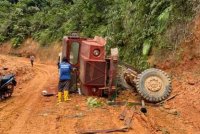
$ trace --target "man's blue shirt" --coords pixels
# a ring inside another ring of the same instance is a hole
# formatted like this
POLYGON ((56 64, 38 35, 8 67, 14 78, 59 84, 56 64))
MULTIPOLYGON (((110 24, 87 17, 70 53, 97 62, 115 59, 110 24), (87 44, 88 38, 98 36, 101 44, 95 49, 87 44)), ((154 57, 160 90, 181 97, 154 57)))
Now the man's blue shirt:
POLYGON ((59 77, 60 80, 70 80, 71 78, 71 65, 70 64, 66 62, 61 62, 63 63, 60 63, 59 77))

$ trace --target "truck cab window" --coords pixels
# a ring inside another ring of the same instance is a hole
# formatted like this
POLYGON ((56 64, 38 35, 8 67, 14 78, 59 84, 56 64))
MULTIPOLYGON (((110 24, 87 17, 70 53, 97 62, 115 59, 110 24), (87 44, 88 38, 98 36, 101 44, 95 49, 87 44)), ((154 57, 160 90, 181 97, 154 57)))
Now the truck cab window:
POLYGON ((70 54, 70 63, 74 65, 78 63, 79 49, 79 45, 81 45, 77 42, 73 42, 71 45, 70 54))

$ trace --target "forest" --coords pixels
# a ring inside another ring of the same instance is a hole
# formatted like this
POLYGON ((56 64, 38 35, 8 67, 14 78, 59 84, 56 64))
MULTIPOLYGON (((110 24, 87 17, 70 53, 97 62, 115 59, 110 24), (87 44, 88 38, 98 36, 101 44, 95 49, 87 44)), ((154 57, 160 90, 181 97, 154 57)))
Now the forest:
POLYGON ((41 47, 52 45, 53 42, 62 40, 63 36, 68 35, 73 31, 78 31, 82 37, 93 37, 96 35, 106 38, 108 51, 112 47, 118 47, 120 52, 120 59, 132 65, 141 70, 145 69, 149 67, 147 60, 149 55, 150 55, 155 51, 170 51, 177 49, 177 45, 179 44, 181 39, 189 33, 185 32, 188 27, 189 22, 193 19, 198 9, 199 1, 197 0, 0 0, 0 44, 1 44, 7 41, 11 41, 13 49, 21 46, 19 45, 28 38, 32 38, 36 41, 40 43, 41 47))

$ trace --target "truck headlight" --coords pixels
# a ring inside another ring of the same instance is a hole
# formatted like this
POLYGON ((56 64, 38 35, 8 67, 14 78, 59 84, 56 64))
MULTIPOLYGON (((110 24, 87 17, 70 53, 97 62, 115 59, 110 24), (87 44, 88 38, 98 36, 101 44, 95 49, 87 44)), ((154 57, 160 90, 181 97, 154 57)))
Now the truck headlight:
POLYGON ((94 57, 95 56, 99 56, 100 54, 100 50, 98 49, 94 49, 93 52, 94 57))

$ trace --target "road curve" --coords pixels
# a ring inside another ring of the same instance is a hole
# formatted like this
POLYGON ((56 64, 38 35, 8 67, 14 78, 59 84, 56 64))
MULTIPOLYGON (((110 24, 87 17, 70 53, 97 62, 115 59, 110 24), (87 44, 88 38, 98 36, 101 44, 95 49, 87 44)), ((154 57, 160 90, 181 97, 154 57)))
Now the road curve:
MULTIPOLYGON (((36 64, 35 63, 34 68, 35 76, 27 83, 22 83, 24 84, 20 85, 21 92, 22 93, 17 96, 13 95, 13 97, 5 102, 0 104, 0 133, 4 133, 13 134, 13 133, 18 134, 22 133, 23 130, 25 125, 33 111, 40 103, 41 92, 48 83, 51 78, 55 75, 55 67, 50 65, 36 64)), ((22 60, 18 60, 19 64, 30 64, 27 60, 21 59, 22 60)))

